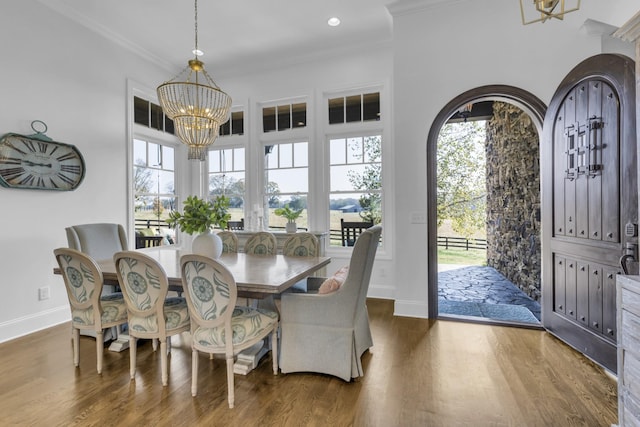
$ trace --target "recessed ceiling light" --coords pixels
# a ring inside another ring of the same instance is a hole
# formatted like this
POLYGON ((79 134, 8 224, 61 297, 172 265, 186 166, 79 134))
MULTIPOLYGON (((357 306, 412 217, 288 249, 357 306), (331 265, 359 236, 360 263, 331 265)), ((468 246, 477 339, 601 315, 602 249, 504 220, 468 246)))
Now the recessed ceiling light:
POLYGON ((328 25, 334 27, 340 25, 341 22, 339 18, 337 17, 333 17, 328 20, 328 25))
POLYGON ((192 52, 193 54, 197 56, 201 56, 205 54, 204 53, 202 50, 198 49, 194 49, 192 52))

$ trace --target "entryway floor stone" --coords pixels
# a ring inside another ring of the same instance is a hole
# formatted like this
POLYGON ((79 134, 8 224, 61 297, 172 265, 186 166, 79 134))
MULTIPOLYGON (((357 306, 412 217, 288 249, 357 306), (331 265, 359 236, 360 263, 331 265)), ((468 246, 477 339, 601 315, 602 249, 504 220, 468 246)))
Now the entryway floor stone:
POLYGON ((537 319, 541 320, 541 308, 539 303, 532 299, 495 269, 487 266, 439 265, 438 282, 438 291, 439 299, 454 301, 497 304, 520 305, 529 309, 537 319))

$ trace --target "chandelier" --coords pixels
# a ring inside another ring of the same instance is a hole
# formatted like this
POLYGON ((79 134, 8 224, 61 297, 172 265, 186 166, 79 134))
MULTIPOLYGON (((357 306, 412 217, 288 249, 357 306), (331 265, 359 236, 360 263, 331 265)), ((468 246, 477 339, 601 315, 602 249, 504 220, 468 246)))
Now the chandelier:
POLYGON ((204 69, 204 63, 197 58, 203 53, 198 49, 198 15, 197 0, 195 0, 195 47, 193 51, 195 58, 188 61, 188 65, 173 79, 158 86, 157 91, 159 102, 165 115, 173 120, 175 132, 179 139, 188 146, 188 159, 205 161, 209 145, 213 144, 219 133, 220 125, 227 121, 232 101, 229 95, 222 91, 204 69))
POLYGON ((533 0, 533 8, 527 7, 523 4, 523 0, 520 0, 521 13, 523 25, 526 25, 537 22, 541 22, 543 23, 550 19, 555 18, 561 20, 563 19, 565 14, 579 10, 581 0, 533 0))

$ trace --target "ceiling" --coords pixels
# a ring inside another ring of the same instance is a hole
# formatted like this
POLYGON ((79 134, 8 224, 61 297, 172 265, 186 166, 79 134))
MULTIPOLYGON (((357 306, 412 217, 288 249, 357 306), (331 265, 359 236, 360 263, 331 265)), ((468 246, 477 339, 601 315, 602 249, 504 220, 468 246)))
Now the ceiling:
MULTIPOLYGON (((371 44, 390 43, 392 35, 392 20, 386 6, 394 0, 239 0, 226 1, 198 0, 198 46, 206 53, 201 59, 214 77, 221 71, 237 71, 249 65, 265 66, 299 61, 339 49, 353 49, 371 44), (336 15, 343 21, 339 27, 329 27, 326 20, 336 15)), ((139 0, 117 1, 91 0, 39 0, 41 4, 126 47, 172 72, 181 70, 193 56, 191 52, 194 46, 194 2, 174 0, 139 0)))

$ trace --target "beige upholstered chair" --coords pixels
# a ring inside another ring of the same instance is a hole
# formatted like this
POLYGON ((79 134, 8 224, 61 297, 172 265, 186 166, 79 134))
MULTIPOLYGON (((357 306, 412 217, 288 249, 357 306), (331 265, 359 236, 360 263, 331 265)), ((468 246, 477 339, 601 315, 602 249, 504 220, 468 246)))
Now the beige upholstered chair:
POLYGON ((263 255, 275 255, 277 252, 277 242, 275 237, 272 233, 268 232, 257 232, 250 237, 245 244, 244 249, 245 253, 263 255))
POLYGON ((222 253, 234 253, 238 252, 238 239, 236 235, 233 231, 221 231, 216 234, 221 238, 223 244, 223 248, 222 253))
POLYGON ((54 249, 54 254, 62 274, 70 305, 71 315, 74 366, 79 366, 79 330, 92 330, 96 337, 97 373, 102 373, 104 343, 103 334, 103 329, 127 323, 127 313, 125 304, 121 293, 114 293, 102 296, 103 276, 99 267, 91 257, 74 249, 64 248, 54 249))
POLYGON ((288 256, 302 256, 313 257, 318 256, 319 250, 319 246, 317 237, 310 233, 304 232, 300 232, 294 234, 287 238, 283 245, 283 255, 288 256))
MULTIPOLYGON (((372 268, 382 229, 380 226, 374 226, 362 233, 355 242, 347 275, 341 287, 334 292, 325 294, 309 293, 286 293, 282 295, 281 328, 281 347, 280 366, 283 373, 296 372, 315 372, 329 374, 349 381, 364 374, 361 362, 361 355, 373 345, 368 318, 366 299, 372 268)), ((318 278, 308 278, 309 283, 318 281, 318 278)))
POLYGON ((192 350, 192 395, 196 397, 197 391, 199 351, 211 354, 225 354, 227 366, 228 402, 231 409, 234 405, 234 355, 243 350, 250 347, 271 334, 273 370, 276 376, 278 369, 277 342, 278 314, 272 311, 244 306, 236 306, 237 296, 236 283, 232 275, 224 265, 215 260, 198 255, 184 255, 181 259, 181 273, 184 292, 186 296, 191 318, 192 350))
POLYGON ((170 350, 170 336, 189 330, 189 317, 187 305, 185 299, 180 297, 167 297, 168 287, 168 279, 164 270, 158 262, 139 252, 129 251, 117 252, 113 257, 116 265, 117 274, 127 308, 128 316, 130 344, 130 371, 131 379, 135 379, 136 365, 136 347, 137 339, 156 339, 160 340, 162 380, 162 385, 166 386, 168 381, 167 364, 167 354, 170 350))

